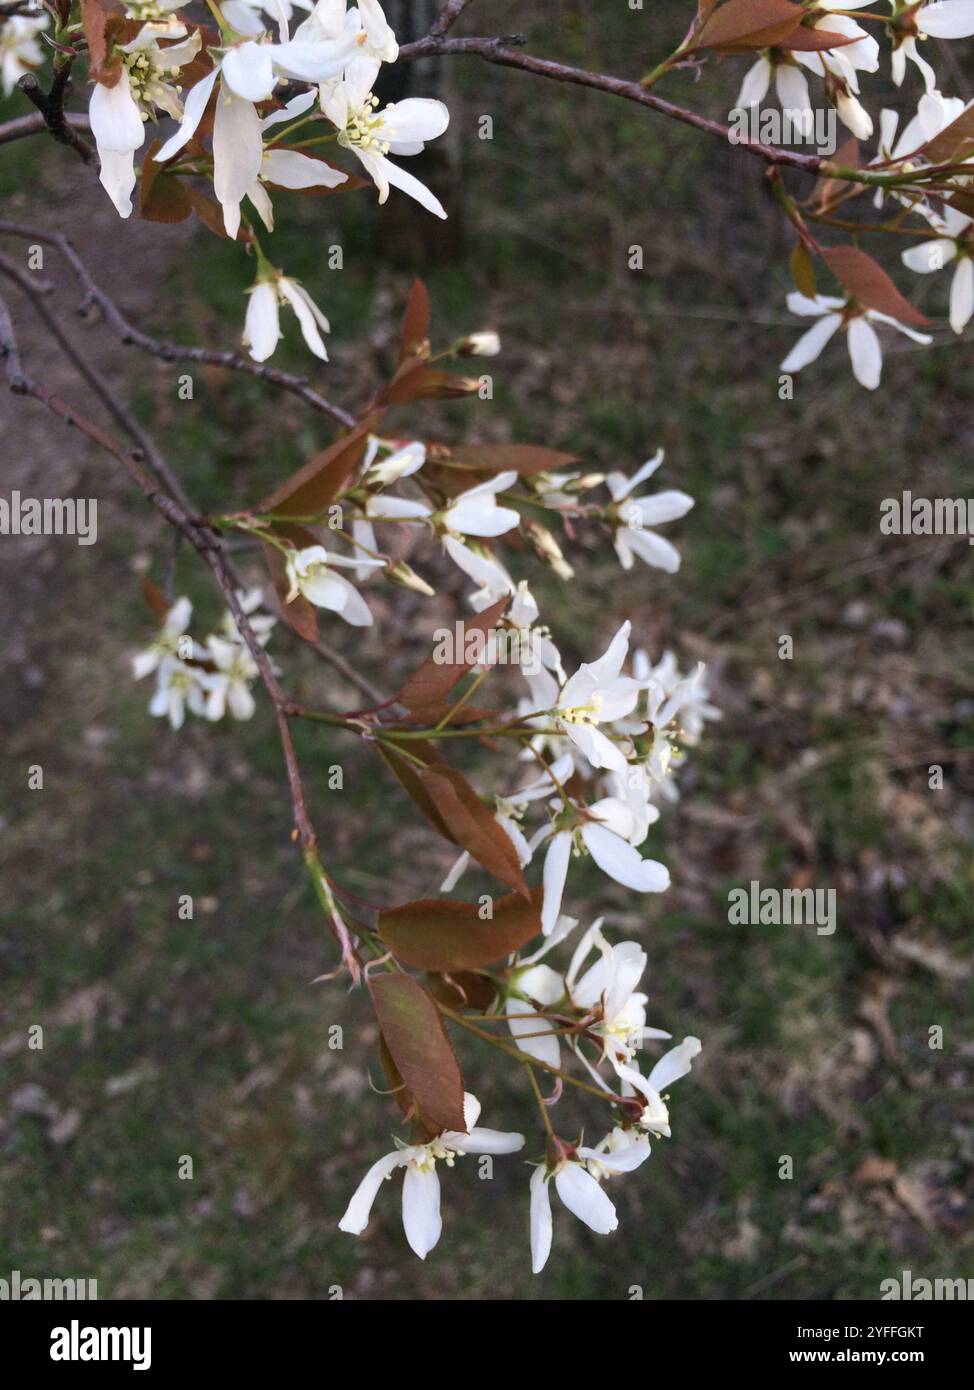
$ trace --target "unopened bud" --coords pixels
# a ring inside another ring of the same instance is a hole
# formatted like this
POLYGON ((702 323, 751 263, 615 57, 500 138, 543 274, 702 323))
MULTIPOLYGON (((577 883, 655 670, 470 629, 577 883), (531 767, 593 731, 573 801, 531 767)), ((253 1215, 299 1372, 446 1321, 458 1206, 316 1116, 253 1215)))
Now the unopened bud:
POLYGON ((386 577, 403 587, 420 593, 426 596, 431 596, 435 595, 435 590, 424 580, 404 561, 400 561, 386 569, 386 577))
POLYGON ((526 528, 537 553, 541 559, 551 567, 560 578, 567 580, 573 577, 574 571, 565 559, 561 549, 550 530, 536 521, 530 521, 526 528))
POLYGON ((468 336, 458 344, 457 351, 459 356, 478 356, 489 357, 498 355, 501 349, 501 343, 498 333, 491 331, 482 331, 468 336))
POLYGON ((564 490, 568 493, 580 493, 601 485, 604 481, 606 475, 599 473, 588 473, 571 482, 567 483, 564 490))

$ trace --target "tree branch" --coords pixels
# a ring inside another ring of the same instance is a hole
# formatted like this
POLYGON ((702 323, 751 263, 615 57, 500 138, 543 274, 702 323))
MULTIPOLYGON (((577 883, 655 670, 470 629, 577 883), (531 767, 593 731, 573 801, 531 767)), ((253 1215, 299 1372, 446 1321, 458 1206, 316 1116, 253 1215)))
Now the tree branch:
POLYGON ((37 107, 45 125, 55 140, 75 150, 86 165, 97 166, 99 161, 96 150, 78 134, 74 123, 67 118, 63 105, 68 86, 73 59, 69 58, 55 66, 50 93, 44 93, 33 73, 25 73, 16 84, 31 103, 37 107))
MULTIPOLYGON (((707 133, 729 143, 730 127, 658 96, 636 82, 575 68, 550 60, 533 57, 509 45, 526 43, 524 36, 455 38, 438 37, 432 32, 427 37, 402 47, 399 52, 399 60, 410 61, 423 57, 468 55, 478 57, 488 62, 524 71, 559 82, 584 86, 635 102, 707 133)), ((827 171, 827 161, 816 155, 804 154, 750 140, 741 140, 736 146, 772 165, 796 168, 814 174, 827 171)))
POLYGON ((266 381, 297 396, 313 409, 347 428, 353 427, 357 422, 355 416, 327 400, 309 386, 306 379, 254 361, 233 352, 223 352, 200 347, 185 346, 158 340, 143 332, 126 319, 109 295, 96 284, 69 239, 62 234, 45 232, 23 224, 0 222, 0 235, 10 235, 54 246, 66 259, 82 288, 81 313, 95 304, 111 328, 116 332, 123 343, 133 345, 151 355, 170 362, 183 361, 216 366, 245 373, 266 381))
MULTIPOLYGON (((37 134, 48 132, 49 128, 45 115, 39 112, 15 118, 0 125, 0 145, 8 143, 37 134)), ((90 122, 85 113, 64 112, 63 117, 65 124, 76 130, 90 130, 90 122)))

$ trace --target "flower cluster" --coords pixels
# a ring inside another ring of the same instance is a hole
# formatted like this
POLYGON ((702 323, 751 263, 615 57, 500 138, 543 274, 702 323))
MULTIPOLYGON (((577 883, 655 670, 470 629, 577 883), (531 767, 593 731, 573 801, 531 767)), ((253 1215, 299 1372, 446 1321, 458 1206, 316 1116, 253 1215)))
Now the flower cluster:
MULTIPOLYGON (((256 708, 252 687, 258 675, 258 667, 241 636, 232 612, 226 611, 219 631, 209 634, 201 645, 189 633, 193 605, 187 597, 181 597, 166 611, 161 630, 151 645, 133 658, 132 669, 136 680, 155 674, 155 689, 148 708, 153 717, 167 718, 174 731, 184 726, 186 711, 215 723, 229 713, 235 720, 250 720, 256 708)), ((237 593, 237 600, 261 646, 267 645, 276 618, 260 611, 263 592, 259 588, 237 593)))
MULTIPOLYGON (((321 158, 316 147, 330 142, 353 155, 375 186, 383 203, 394 186, 443 219, 447 214, 432 192, 396 160, 416 154, 448 128, 449 113, 443 102, 415 97, 383 106, 373 91, 382 64, 395 62, 399 47, 378 0, 362 0, 350 9, 344 0, 320 0, 291 32, 292 5, 231 0, 210 6, 220 26, 217 34, 180 16, 181 0, 149 5, 134 0, 126 7, 132 38, 112 44, 107 60, 94 72, 89 114, 101 164, 100 179, 121 217, 131 216, 136 154, 145 144, 147 125, 161 115, 175 118, 179 128, 152 153, 152 162, 171 176, 194 175, 209 169, 226 236, 249 240, 256 254, 257 278, 250 291, 243 340, 255 360, 265 361, 280 339, 279 308, 286 305, 295 311, 306 345, 318 358, 327 359, 321 334, 329 331, 328 321, 304 288, 274 266, 263 251, 244 203, 269 232, 275 227, 271 190, 335 189, 350 183, 348 173, 321 158), (276 91, 304 88, 281 103, 276 91), (201 141, 208 134, 212 143, 209 154, 201 141), (299 129, 303 139, 289 143, 299 129)), ((33 61, 28 30, 11 37, 10 63, 33 61)))

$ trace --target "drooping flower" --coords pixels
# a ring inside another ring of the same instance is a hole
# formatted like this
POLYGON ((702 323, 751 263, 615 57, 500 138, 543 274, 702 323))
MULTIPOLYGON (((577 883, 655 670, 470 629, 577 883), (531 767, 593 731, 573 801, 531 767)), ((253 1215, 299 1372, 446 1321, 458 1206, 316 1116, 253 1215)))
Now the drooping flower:
POLYGON ((846 327, 849 354, 855 379, 868 390, 876 389, 881 381, 882 351, 873 323, 890 325, 917 343, 928 345, 932 338, 911 328, 892 317, 879 311, 850 305, 850 301, 818 294, 813 300, 794 290, 786 296, 789 309, 800 316, 816 317, 819 321, 801 337, 781 364, 781 372, 797 372, 818 358, 825 346, 841 327, 846 327))
POLYGON ((353 559, 328 551, 320 544, 287 553, 286 570, 289 586, 286 602, 292 602, 300 594, 313 604, 337 613, 347 622, 356 626, 370 626, 373 621, 371 612, 359 593, 349 581, 335 571, 334 567, 361 568, 383 568, 385 561, 353 559))
POLYGON ((267 360, 273 353, 282 336, 279 317, 280 306, 286 305, 293 309, 298 321, 304 341, 315 356, 324 361, 329 360, 320 332, 330 332, 330 323, 300 283, 268 267, 265 273, 248 292, 249 297, 242 342, 250 349, 250 357, 259 362, 267 360))
POLYGON ((466 1093, 464 1099, 464 1116, 467 1132, 445 1131, 426 1144, 401 1145, 372 1165, 354 1193, 339 1224, 341 1231, 357 1235, 366 1230, 374 1201, 383 1182, 398 1168, 405 1168, 402 1198, 402 1218, 407 1241, 415 1254, 423 1260, 438 1242, 442 1228, 440 1212, 440 1184, 435 1164, 441 1160, 450 1168, 457 1157, 468 1153, 498 1155, 518 1152, 524 1145, 524 1136, 514 1132, 502 1132, 476 1126, 482 1106, 472 1094, 466 1093))
POLYGON ((100 161, 100 180, 120 215, 126 219, 132 212, 131 196, 135 185, 134 154, 145 142, 145 123, 154 116, 156 107, 178 120, 184 114, 177 80, 181 68, 193 61, 200 49, 200 37, 198 32, 181 42, 162 47, 152 26, 147 23, 130 43, 119 47, 120 71, 113 86, 96 80, 89 101, 89 118, 100 161))
POLYGON ((941 39, 957 39, 974 35, 974 0, 937 0, 937 3, 921 3, 910 6, 897 16, 893 26, 894 42, 892 57, 892 77, 895 85, 900 86, 904 80, 908 58, 916 65, 922 75, 928 92, 936 91, 936 73, 919 51, 918 42, 930 37, 941 39))
POLYGON ((553 1226, 549 1186, 552 1181, 563 1205, 596 1234, 608 1234, 617 1229, 618 1219, 615 1206, 603 1190, 600 1182, 612 1175, 631 1171, 649 1157, 651 1147, 646 1139, 626 1138, 623 1131, 614 1132, 595 1148, 579 1147, 572 1158, 561 1158, 551 1170, 543 1166, 536 1167, 530 1181, 530 1236, 533 1273, 540 1273, 547 1262, 551 1249, 553 1226))

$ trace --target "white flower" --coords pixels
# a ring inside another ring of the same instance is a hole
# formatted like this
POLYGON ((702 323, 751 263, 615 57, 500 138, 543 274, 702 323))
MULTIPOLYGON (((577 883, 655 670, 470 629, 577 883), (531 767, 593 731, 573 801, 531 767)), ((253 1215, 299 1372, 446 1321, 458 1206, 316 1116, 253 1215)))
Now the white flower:
POLYGON ((364 466, 366 481, 370 484, 384 486, 414 474, 422 468, 426 460, 426 445, 420 441, 410 441, 404 445, 370 436, 364 466), (378 462, 374 461, 380 449, 389 451, 386 457, 378 462))
POLYGON ((650 1148, 647 1140, 615 1138, 615 1132, 594 1149, 582 1147, 577 1150, 575 1159, 560 1159, 551 1173, 543 1166, 536 1167, 530 1182, 530 1227, 532 1270, 535 1274, 542 1272, 550 1253, 552 1238, 552 1217, 549 1185, 552 1179, 562 1204, 594 1232, 607 1235, 618 1227, 618 1219, 614 1205, 600 1186, 601 1179, 612 1174, 631 1171, 649 1156, 650 1148))
MULTIPOLYGON (((277 620, 272 614, 256 613, 263 603, 263 590, 257 586, 245 591, 241 590, 236 591, 236 597, 241 609, 248 619, 250 627, 261 647, 266 646, 277 620)), ((222 626, 223 635, 230 641, 239 643, 243 641, 232 612, 228 609, 223 617, 222 626)))
POLYGON ((629 806, 613 798, 604 798, 588 807, 581 825, 574 830, 557 830, 551 838, 543 866, 543 901, 541 919, 543 935, 552 933, 559 916, 571 855, 586 850, 600 869, 615 881, 637 892, 664 892, 671 886, 669 872, 663 864, 641 856, 629 837, 638 831, 638 823, 629 806))
POLYGON ((156 688, 148 707, 151 715, 155 717, 167 717, 173 730, 179 730, 184 722, 186 709, 199 716, 206 714, 205 694, 209 687, 209 675, 198 668, 171 658, 167 658, 159 663, 156 688))
POLYGON ((649 528, 680 518, 694 506, 694 500, 682 491, 670 490, 639 498, 632 495, 636 488, 654 474, 664 459, 664 451, 660 450, 630 478, 619 472, 609 473, 605 480, 614 502, 608 513, 609 520, 615 526, 614 545, 622 567, 631 570, 636 555, 648 565, 674 574, 679 568, 680 558, 678 551, 672 545, 649 528))
POLYGON ((0 22, 0 76, 5 96, 11 95, 20 77, 44 62, 44 52, 37 40, 37 35, 48 26, 49 18, 47 12, 35 17, 31 15, 15 15, 0 22))
POLYGON ((259 362, 267 360, 273 353, 282 335, 279 320, 279 306, 287 304, 295 311, 306 346, 320 359, 327 361, 327 353, 319 331, 330 332, 329 322, 300 283, 277 272, 256 282, 248 292, 249 297, 242 342, 250 349, 250 357, 259 362))
MULTIPOLYGON (((666 649, 659 663, 653 667, 646 651, 638 648, 633 654, 633 674, 639 681, 659 687, 666 699, 676 696, 678 705, 667 710, 671 718, 679 714, 681 740, 691 746, 699 742, 705 722, 722 719, 722 711, 711 703, 704 665, 699 662, 695 672, 688 677, 681 674, 674 653, 666 649)), ((663 713, 663 706, 656 709, 656 717, 663 713)), ((657 722, 651 714, 651 722, 657 722)))
POLYGON ((384 567, 384 561, 352 559, 326 551, 323 546, 317 545, 287 553, 286 570, 289 586, 286 602, 291 603, 300 594, 316 606, 336 612, 352 625, 367 626, 373 623, 371 611, 352 584, 334 572, 334 566, 380 568, 384 567))
POLYGON ((781 364, 780 370, 786 373, 798 371, 817 359, 825 346, 840 327, 845 326, 853 373, 857 381, 869 390, 876 389, 880 382, 882 363, 882 349, 872 323, 883 323, 895 328, 916 342, 926 345, 932 341, 931 336, 917 332, 888 315, 872 309, 858 309, 850 313, 848 301, 818 294, 813 300, 794 290, 787 297, 788 308, 795 314, 819 318, 818 322, 801 337, 781 364))
MULTIPOLYGON (((334 188, 347 181, 347 175, 342 171, 333 168, 322 159, 315 159, 295 149, 274 146, 264 149, 257 181, 247 190, 247 196, 257 211, 269 232, 274 230, 273 205, 265 184, 292 190, 298 190, 316 187, 334 188)), ((295 98, 280 111, 275 112, 261 122, 261 133, 282 121, 300 115, 314 103, 314 91, 304 93, 295 98)))
POLYGON ((134 155, 145 141, 145 124, 157 107, 178 120, 183 111, 178 88, 173 81, 181 67, 193 61, 201 47, 198 31, 183 42, 161 47, 151 25, 146 25, 130 43, 119 48, 121 70, 113 87, 100 82, 94 83, 89 104, 89 117, 100 160, 100 180, 122 218, 130 216, 132 209, 131 195, 135 185, 134 155))
POLYGON ((640 689, 638 681, 620 674, 627 655, 631 625, 627 620, 619 629, 603 655, 595 662, 582 664, 579 669, 564 685, 558 696, 554 712, 558 731, 566 735, 595 768, 626 769, 626 759, 621 749, 602 732, 598 726, 622 718, 636 706, 640 689))
POLYGON ((481 1106, 473 1095, 466 1092, 464 1099, 464 1117, 468 1132, 445 1131, 428 1143, 400 1147, 379 1159, 368 1171, 351 1199, 338 1228, 352 1234, 361 1234, 368 1224, 372 1206, 382 1182, 398 1168, 405 1167, 402 1201, 403 1226, 409 1246, 422 1260, 435 1247, 441 1235, 440 1186, 435 1164, 440 1160, 452 1167, 456 1157, 467 1153, 482 1154, 505 1154, 519 1151, 524 1145, 524 1135, 477 1127, 481 1106))
POLYGON ((178 661, 206 655, 187 634, 192 614, 191 601, 185 596, 178 599, 167 612, 160 634, 152 644, 133 659, 132 667, 134 679, 138 680, 155 671, 166 661, 178 661))
POLYGON ((218 671, 209 674, 206 707, 206 717, 212 721, 221 720, 228 707, 235 720, 249 720, 253 716, 256 706, 250 687, 260 671, 249 651, 239 643, 212 634, 206 639, 209 655, 218 671))
POLYGON ((690 1072, 693 1059, 701 1053, 702 1045, 698 1038, 690 1036, 662 1056, 650 1071, 648 1078, 644 1078, 634 1069, 625 1075, 626 1083, 645 1098, 646 1104, 638 1122, 640 1126, 654 1133, 669 1137, 671 1133, 668 1110, 661 1093, 676 1081, 690 1072))
POLYGON ((739 109, 761 104, 768 91, 773 76, 780 105, 790 116, 796 129, 807 138, 813 130, 814 113, 805 76, 789 57, 779 54, 774 57, 767 51, 761 54, 745 76, 735 104, 739 109))
POLYGON ((520 518, 518 511, 497 504, 496 494, 510 488, 517 480, 517 473, 513 470, 502 473, 459 494, 442 514, 441 520, 445 530, 456 534, 483 537, 494 537, 504 534, 518 525, 520 518))
MULTIPOLYGON (((811 27, 853 38, 855 42, 829 50, 810 52, 795 51, 794 59, 825 79, 827 94, 836 107, 842 120, 858 139, 868 139, 873 129, 872 119, 858 100, 859 86, 858 71, 876 72, 879 65, 879 43, 848 15, 827 13, 813 22, 811 27)), ((818 8, 829 10, 862 8, 866 0, 854 0, 853 4, 843 4, 836 0, 825 0, 818 8)))
POLYGON ((462 355, 490 357, 500 354, 501 349, 501 343, 499 335, 493 331, 482 331, 467 336, 459 345, 458 350, 462 355))
POLYGON ((931 37, 939 39, 956 39, 974 35, 974 0, 939 0, 938 3, 923 4, 916 6, 900 17, 900 24, 896 30, 892 60, 892 78, 897 87, 904 81, 907 59, 911 60, 921 72, 928 92, 936 90, 936 73, 918 51, 918 41, 931 37))
POLYGON ((379 68, 378 60, 357 57, 348 66, 342 79, 321 84, 321 107, 337 128, 339 144, 353 152, 363 165, 379 191, 379 203, 385 203, 391 186, 398 187, 438 217, 445 218, 447 214, 438 200, 422 182, 388 158, 389 154, 406 156, 421 153, 425 142, 441 135, 449 124, 449 111, 443 103, 434 99, 410 98, 382 108, 371 90, 379 68))
POLYGON ((955 333, 961 334, 974 313, 974 261, 971 257, 974 250, 970 236, 972 218, 945 203, 940 216, 930 215, 929 220, 938 234, 936 238, 907 248, 902 254, 903 263, 915 273, 928 273, 942 269, 951 261, 956 260, 956 267, 952 280, 949 305, 949 322, 955 333))

